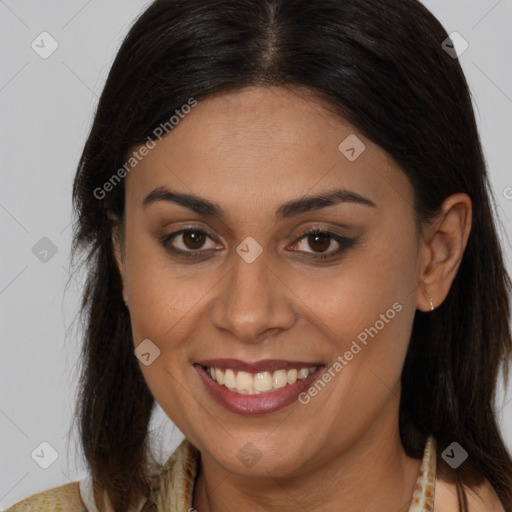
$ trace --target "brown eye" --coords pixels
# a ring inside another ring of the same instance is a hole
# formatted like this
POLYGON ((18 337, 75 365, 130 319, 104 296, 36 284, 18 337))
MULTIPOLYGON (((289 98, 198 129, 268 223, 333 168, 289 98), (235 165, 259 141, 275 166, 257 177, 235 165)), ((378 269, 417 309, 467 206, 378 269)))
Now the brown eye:
POLYGON ((183 237, 183 242, 185 246, 189 249, 200 249, 204 243, 205 237, 203 233, 198 231, 190 231, 182 233, 183 237))
POLYGON ((328 249, 330 245, 331 241, 329 236, 325 234, 319 233, 308 235, 307 239, 310 246, 312 248, 316 251, 322 252, 328 249))
POLYGON ((188 228, 170 234, 164 237, 161 241, 161 243, 165 249, 179 256, 192 257, 199 256, 203 253, 215 248, 214 242, 211 247, 204 247, 208 239, 213 240, 206 232, 200 229, 194 229, 188 228))
MULTIPOLYGON (((211 251, 217 250, 214 238, 202 229, 186 228, 165 236, 161 241, 162 246, 168 251, 178 257, 203 257, 208 256, 211 251), (210 247, 206 246, 209 240, 213 243, 210 247)), ((330 232, 317 229, 311 229, 302 235, 295 244, 299 247, 298 253, 306 253, 312 260, 317 259, 322 259, 333 258, 337 256, 354 245, 356 241, 330 232), (333 241, 339 246, 333 251, 327 252, 333 241), (300 248, 301 244, 307 247, 300 248)))
POLYGON ((316 229, 311 229, 304 233, 295 244, 300 248, 299 252, 304 252, 310 255, 310 259, 322 259, 333 258, 341 254, 341 253, 355 244, 355 240, 344 237, 330 232, 315 228, 316 229), (327 252, 333 241, 338 245, 338 248, 333 251, 327 252), (301 250, 301 245, 302 245, 305 250, 301 250), (312 250, 306 250, 308 248, 312 250))

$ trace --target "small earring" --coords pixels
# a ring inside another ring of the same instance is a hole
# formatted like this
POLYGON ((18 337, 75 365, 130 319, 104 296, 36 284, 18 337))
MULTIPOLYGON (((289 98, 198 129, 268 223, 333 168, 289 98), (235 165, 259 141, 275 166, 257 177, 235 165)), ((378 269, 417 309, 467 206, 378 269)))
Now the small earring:
POLYGON ((434 309, 434 307, 432 298, 430 298, 430 310, 433 311, 434 309))

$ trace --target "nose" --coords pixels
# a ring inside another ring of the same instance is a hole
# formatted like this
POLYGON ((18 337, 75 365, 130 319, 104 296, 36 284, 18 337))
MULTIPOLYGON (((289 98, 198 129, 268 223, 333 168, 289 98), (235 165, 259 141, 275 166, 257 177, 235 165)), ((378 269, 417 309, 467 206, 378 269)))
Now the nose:
POLYGON ((291 328, 296 321, 296 312, 293 306, 293 293, 277 272, 268 266, 265 251, 254 261, 249 263, 235 253, 232 269, 220 283, 219 294, 215 297, 210 314, 211 321, 217 329, 227 332, 234 338, 245 343, 259 343, 268 337, 276 335, 291 328))

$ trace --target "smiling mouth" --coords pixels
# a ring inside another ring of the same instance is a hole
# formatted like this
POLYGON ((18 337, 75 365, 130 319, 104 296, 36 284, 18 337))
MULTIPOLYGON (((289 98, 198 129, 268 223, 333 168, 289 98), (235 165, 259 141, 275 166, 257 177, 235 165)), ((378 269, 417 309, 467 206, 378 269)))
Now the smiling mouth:
POLYGON ((299 394, 305 391, 320 374, 326 369, 324 362, 308 361, 310 362, 269 359, 252 362, 247 362, 235 359, 218 358, 199 361, 194 363, 195 368, 210 395, 221 405, 233 413, 245 415, 259 415, 278 411, 297 402, 299 394))
POLYGON ((234 370, 230 368, 225 368, 201 365, 209 376, 219 384, 236 393, 243 394, 261 394, 270 393, 277 390, 294 384, 299 380, 304 380, 317 371, 319 365, 306 368, 279 369, 274 371, 250 372, 234 370))

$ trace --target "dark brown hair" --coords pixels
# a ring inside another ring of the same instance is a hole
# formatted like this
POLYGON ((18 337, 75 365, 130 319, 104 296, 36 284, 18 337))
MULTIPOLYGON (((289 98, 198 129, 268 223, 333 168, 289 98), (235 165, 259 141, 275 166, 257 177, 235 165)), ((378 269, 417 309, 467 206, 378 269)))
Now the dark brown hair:
POLYGON ((154 130, 192 97, 199 101, 209 95, 236 90, 251 85, 287 87, 308 90, 391 155, 413 184, 416 216, 420 226, 438 212, 444 199, 455 192, 467 192, 473 203, 473 226, 460 267, 446 300, 432 313, 417 311, 403 371, 399 422, 402 442, 407 453, 420 459, 428 434, 437 440, 439 468, 457 482, 462 510, 466 499, 462 486, 482 483, 484 476, 493 485, 506 509, 512 511, 512 461, 496 424, 495 393, 500 367, 507 380, 512 348, 509 320, 510 279, 506 272, 493 215, 492 196, 468 87, 458 60, 447 54, 440 45, 449 36, 434 16, 416 0, 157 0, 140 16, 127 35, 110 70, 76 174, 73 195, 76 216, 73 255, 84 254, 88 275, 81 308, 85 329, 76 415, 84 454, 98 495, 106 491, 116 512, 124 512, 139 499, 148 495, 155 462, 148 441, 148 428, 155 403, 134 356, 129 314, 123 302, 120 276, 113 257, 111 212, 124 218, 124 185, 122 180, 100 199, 96 193, 124 164, 133 146, 145 142, 154 130), (470 454, 466 462, 454 471, 439 456, 455 440, 470 454))

